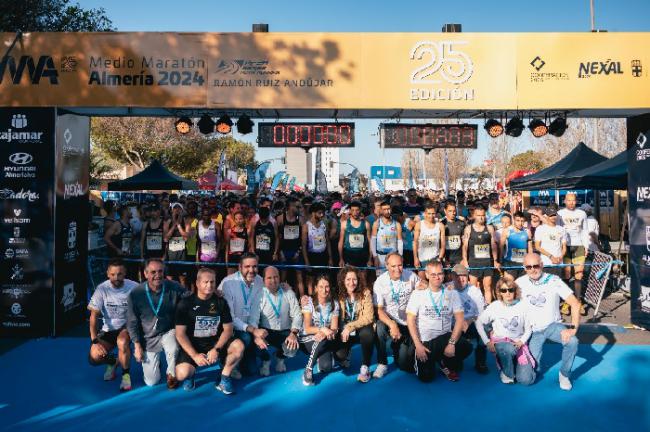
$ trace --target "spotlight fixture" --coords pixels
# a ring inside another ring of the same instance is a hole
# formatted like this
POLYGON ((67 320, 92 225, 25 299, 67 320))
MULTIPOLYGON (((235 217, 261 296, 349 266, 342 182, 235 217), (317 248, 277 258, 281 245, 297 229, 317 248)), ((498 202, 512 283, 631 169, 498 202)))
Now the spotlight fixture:
POLYGON ((236 123, 237 129, 240 134, 246 134, 251 133, 254 125, 254 123, 250 118, 248 115, 244 114, 242 115, 241 115, 236 123))
POLYGON ((524 127, 523 121, 519 117, 515 116, 509 120, 505 126, 505 131, 506 135, 513 137, 518 137, 522 134, 524 127))
POLYGON ((214 132, 215 123, 209 115, 205 114, 200 119, 197 124, 200 132, 203 134, 210 134, 214 132))
POLYGON ((544 121, 540 119, 532 119, 529 124, 528 127, 535 138, 539 138, 545 136, 548 132, 548 127, 544 121))
POLYGON ((502 124, 498 120, 492 119, 490 119, 485 123, 484 128, 490 137, 495 138, 499 136, 504 133, 504 128, 502 124))
POLYGON ((558 117, 551 122, 548 128, 548 133, 552 135, 557 137, 561 137, 565 132, 568 126, 567 122, 565 117, 558 117))
POLYGON ((222 134, 226 134, 230 133, 232 129, 233 123, 229 116, 226 114, 224 114, 217 120, 216 125, 216 131, 222 134))
POLYGON ((184 135, 185 134, 189 133, 192 127, 192 121, 190 118, 186 117, 182 117, 176 121, 175 124, 175 128, 177 132, 184 135))

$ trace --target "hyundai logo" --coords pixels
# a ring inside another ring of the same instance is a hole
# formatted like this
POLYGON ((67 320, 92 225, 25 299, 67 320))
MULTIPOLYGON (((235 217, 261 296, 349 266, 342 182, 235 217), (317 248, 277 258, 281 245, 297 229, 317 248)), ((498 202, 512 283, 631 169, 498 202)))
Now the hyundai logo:
POLYGON ((16 165, 25 165, 30 163, 33 159, 32 155, 27 153, 22 152, 18 152, 13 154, 9 156, 9 161, 16 165))

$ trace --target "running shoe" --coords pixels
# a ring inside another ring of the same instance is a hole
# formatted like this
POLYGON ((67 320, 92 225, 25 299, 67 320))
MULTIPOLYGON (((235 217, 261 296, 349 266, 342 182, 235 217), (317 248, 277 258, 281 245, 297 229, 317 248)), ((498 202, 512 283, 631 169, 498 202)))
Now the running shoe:
POLYGON ((313 373, 312 369, 310 369, 306 368, 304 371, 302 380, 304 385, 306 386, 310 386, 314 385, 313 374, 313 373))
POLYGON ((131 390, 132 387, 131 384, 130 374, 127 373, 122 375, 121 383, 120 386, 120 390, 121 392, 125 392, 131 390))
POLYGON ((167 387, 169 390, 173 390, 177 389, 179 385, 178 381, 175 376, 171 375, 172 374, 167 374, 167 387))
POLYGON ((262 365, 259 370, 259 374, 264 377, 266 377, 270 375, 270 370, 271 362, 270 360, 266 360, 262 362, 262 365))
POLYGON ((382 364, 378 364, 377 368, 375 370, 372 375, 373 378, 379 378, 377 379, 384 377, 388 371, 388 369, 387 365, 382 364))
POLYGON ((226 376, 222 375, 220 382, 217 386, 216 384, 216 389, 220 391, 226 395, 230 395, 234 393, 234 387, 232 382, 231 377, 226 376))
POLYGON ((357 381, 361 382, 362 383, 367 383, 371 378, 370 372, 368 366, 362 364, 359 375, 357 377, 357 381))
POLYGON ((189 378, 183 381, 183 387, 182 385, 183 390, 187 391, 191 391, 195 389, 195 381, 193 377, 191 378, 189 378))
POLYGON ((116 371, 118 363, 116 359, 115 364, 108 364, 105 371, 103 379, 105 380, 103 381, 111 381, 115 379, 116 375, 116 371))
POLYGON ((456 382, 460 380, 460 376, 455 372, 441 364, 440 366, 440 370, 446 377, 449 381, 456 382))
POLYGON ((502 383, 505 384, 513 384, 514 382, 514 380, 506 375, 502 372, 500 372, 500 378, 502 383))
POLYGON ((233 368, 230 375, 230 378, 237 380, 240 380, 242 377, 242 375, 238 368, 233 368))
POLYGON ((561 389, 567 391, 573 390, 572 389, 572 384, 569 378, 564 376, 560 371, 559 376, 559 384, 561 389))
POLYGON ((285 364, 285 360, 283 359, 278 358, 276 362, 275 372, 281 373, 286 372, 287 369, 285 364))

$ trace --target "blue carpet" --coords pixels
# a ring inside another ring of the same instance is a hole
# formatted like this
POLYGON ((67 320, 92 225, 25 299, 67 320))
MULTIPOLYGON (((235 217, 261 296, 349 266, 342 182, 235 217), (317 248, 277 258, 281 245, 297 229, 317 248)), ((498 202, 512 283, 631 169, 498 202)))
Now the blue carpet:
MULTIPOLYGON (((560 345, 545 346, 543 362, 544 374, 533 387, 507 386, 499 383, 493 359, 490 355, 491 374, 483 377, 467 366, 459 383, 452 383, 440 376, 431 384, 421 384, 415 377, 393 369, 385 378, 364 385, 356 382, 359 358, 358 346, 354 352, 351 372, 337 371, 323 377, 317 375, 317 386, 305 388, 301 382, 301 367, 306 359, 302 354, 288 362, 289 373, 262 378, 246 379, 236 383, 237 395, 226 397, 214 389, 213 382, 218 375, 217 368, 200 373, 195 392, 168 391, 163 384, 150 389, 143 386, 141 367, 132 362, 133 391, 123 394, 118 393, 119 381, 102 382, 103 367, 90 367, 86 361, 88 341, 81 338, 31 340, 0 356, 0 430, 97 431, 204 430, 232 431, 237 429, 246 430, 371 431, 466 430, 569 431, 650 431, 650 346, 581 345, 574 367, 574 389, 570 392, 560 391, 557 380, 560 345)), ((470 367, 474 362, 470 357, 465 364, 470 367)))

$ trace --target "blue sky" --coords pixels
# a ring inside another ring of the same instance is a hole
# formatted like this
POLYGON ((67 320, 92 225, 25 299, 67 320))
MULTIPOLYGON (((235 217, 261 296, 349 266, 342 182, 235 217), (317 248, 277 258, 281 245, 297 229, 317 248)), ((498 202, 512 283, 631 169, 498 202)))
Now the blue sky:
MULTIPOLYGON (((188 0, 179 1, 86 0, 78 2, 85 8, 103 7, 119 31, 249 32, 253 23, 269 23, 270 31, 283 32, 439 32, 444 23, 461 23, 465 32, 584 32, 590 30, 589 0, 547 0, 540 2, 516 0, 419 0, 398 2, 374 0, 281 1, 265 0, 224 1, 188 0)), ((594 0, 596 28, 617 32, 650 31, 650 0, 594 0)), ((370 165, 385 163, 399 165, 401 150, 387 150, 383 153, 374 151, 378 147, 376 135, 378 120, 361 120, 356 123, 356 148, 342 150, 341 159, 355 164, 367 174, 370 165), (369 159, 369 154, 378 155, 369 159)), ((489 139, 483 132, 479 137, 479 149, 472 151, 472 164, 477 165, 487 158, 489 139)), ((283 156, 284 151, 274 149, 258 149, 257 160, 283 156)), ((532 142, 522 136, 520 150, 530 148, 532 142)), ((253 142, 256 137, 252 134, 244 136, 234 134, 237 138, 253 142)), ((275 165, 272 169, 277 170, 281 166, 275 165)))

